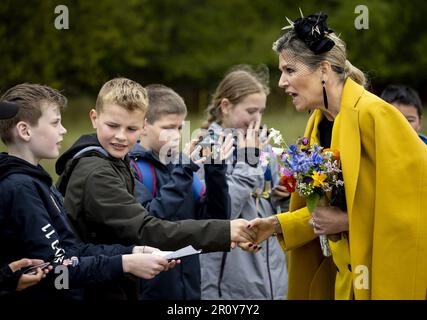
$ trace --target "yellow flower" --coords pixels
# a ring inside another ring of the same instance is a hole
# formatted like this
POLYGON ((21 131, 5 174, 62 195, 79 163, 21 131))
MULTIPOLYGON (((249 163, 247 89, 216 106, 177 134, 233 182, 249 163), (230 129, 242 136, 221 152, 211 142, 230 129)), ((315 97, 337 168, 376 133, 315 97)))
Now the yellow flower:
POLYGON ((327 177, 327 175, 325 174, 319 174, 318 172, 314 171, 311 177, 313 180, 313 187, 319 187, 317 186, 323 187, 324 185, 324 181, 327 177))

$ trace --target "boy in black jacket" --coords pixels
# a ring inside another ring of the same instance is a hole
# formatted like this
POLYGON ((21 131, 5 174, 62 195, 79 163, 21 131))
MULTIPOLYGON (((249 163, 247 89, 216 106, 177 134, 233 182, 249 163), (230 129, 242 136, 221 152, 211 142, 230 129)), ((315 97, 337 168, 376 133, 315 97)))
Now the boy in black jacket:
MULTIPOLYGON (((201 148, 199 146, 192 152, 193 143, 187 145, 183 153, 178 154, 182 128, 187 112, 184 100, 172 89, 162 85, 150 85, 146 87, 148 95, 149 105, 146 115, 140 144, 136 144, 130 154, 131 162, 135 177, 138 181, 136 188, 138 199, 151 215, 165 220, 176 221, 187 219, 230 219, 230 203, 226 178, 226 166, 223 162, 233 151, 233 141, 230 133, 224 143, 220 142, 218 146, 218 159, 209 159, 204 164, 205 173, 206 189, 195 174, 200 168, 198 164, 204 162, 192 157, 190 153, 195 156, 201 148)), ((201 296, 200 279, 200 265, 198 256, 191 256, 182 259, 180 266, 154 279, 141 281, 141 299, 200 300, 201 296), (169 285, 174 282, 174 286, 169 285)))
MULTIPOLYGON (((62 288, 81 288, 94 284, 117 280, 128 272, 140 277, 150 278, 162 271, 174 266, 175 262, 168 263, 166 259, 150 254, 141 254, 143 247, 115 245, 99 245, 83 244, 77 240, 68 223, 62 204, 62 197, 53 186, 51 178, 38 163, 43 159, 51 159, 58 156, 60 144, 66 131, 61 122, 60 110, 66 106, 66 99, 58 91, 46 86, 31 84, 21 84, 10 89, 1 97, 1 101, 15 103, 18 107, 18 113, 10 119, 0 120, 0 136, 10 152, 0 154, 0 232, 0 265, 26 257, 35 258, 50 262, 53 267, 65 264, 69 264, 67 268, 61 268, 64 277, 61 286, 57 283, 54 272, 49 273, 46 280, 37 285, 19 293, 20 298, 24 297, 40 299, 45 298, 82 298, 82 290, 54 290, 62 288), (66 262, 73 261, 71 265, 66 262)), ((0 108, 6 108, 3 103, 0 108)))
MULTIPOLYGON (((25 274, 20 270, 25 267, 26 267, 39 265, 45 261, 34 259, 28 259, 24 258, 5 265, 0 268, 0 296, 7 294, 16 290, 19 291, 36 284, 41 281, 49 270, 48 268, 44 269, 38 268, 34 274, 25 274), (43 271, 46 270, 46 273, 43 271)), ((19 111, 18 105, 14 103, 0 102, 0 120, 12 119, 19 111)))
MULTIPOLYGON (((56 164, 56 170, 60 177, 57 188, 65 197, 65 206, 72 222, 83 241, 95 243, 147 244, 155 246, 163 250, 175 250, 190 245, 205 251, 229 251, 232 242, 252 242, 256 234, 247 227, 249 223, 244 219, 228 220, 186 220, 174 222, 159 219, 148 214, 147 210, 136 200, 134 192, 135 182, 129 163, 128 153, 137 141, 141 133, 148 102, 146 91, 140 84, 126 78, 116 78, 105 83, 99 92, 95 109, 90 110, 90 117, 97 134, 83 136, 66 152, 60 157, 56 164)), ((128 283, 120 285, 129 287, 127 298, 134 297, 137 288, 128 283)), ((106 292, 117 289, 107 288, 101 291, 106 292)))

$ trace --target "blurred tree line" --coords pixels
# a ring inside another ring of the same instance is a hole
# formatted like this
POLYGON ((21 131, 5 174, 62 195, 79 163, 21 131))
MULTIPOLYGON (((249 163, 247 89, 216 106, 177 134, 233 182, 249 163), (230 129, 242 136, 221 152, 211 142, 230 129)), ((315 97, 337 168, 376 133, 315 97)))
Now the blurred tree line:
POLYGON ((369 8, 369 30, 356 30, 354 23, 356 17, 355 8, 361 2, 353 0, 343 1, 334 0, 326 1, 310 0, 306 1, 266 0, 122 0, 82 1, 60 0, 27 1, 23 0, 2 0, 0 6, 0 92, 21 81, 43 83, 62 89, 70 96, 86 94, 95 95, 102 83, 115 76, 126 76, 144 84, 159 82, 173 87, 185 96, 190 106, 203 108, 209 93, 232 65, 246 63, 254 65, 266 64, 271 70, 271 89, 276 90, 279 73, 277 69, 277 56, 271 49, 272 44, 281 34, 281 27, 287 25, 285 15, 293 20, 299 17, 299 6, 306 15, 320 11, 329 14, 329 25, 347 42, 349 59, 352 63, 368 73, 373 85, 373 91, 379 91, 388 83, 404 83, 414 86, 421 94, 425 102, 427 89, 427 60, 426 5, 424 1, 374 0, 364 4, 369 8), (59 15, 54 12, 56 5, 66 5, 69 10, 69 30, 56 30, 54 20, 59 15))

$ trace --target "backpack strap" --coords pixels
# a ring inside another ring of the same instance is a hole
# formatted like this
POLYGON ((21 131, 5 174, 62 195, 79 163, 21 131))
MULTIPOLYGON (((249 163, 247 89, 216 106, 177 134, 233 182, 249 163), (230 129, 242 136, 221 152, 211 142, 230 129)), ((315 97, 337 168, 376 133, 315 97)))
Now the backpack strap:
POLYGON ((196 203, 200 201, 201 198, 205 195, 206 189, 204 185, 201 182, 198 176, 194 171, 193 174, 193 179, 192 188, 193 198, 196 203))
POLYGON ((90 152, 90 151, 94 151, 98 152, 107 157, 109 156, 108 152, 106 150, 99 146, 89 146, 85 148, 76 153, 73 157, 73 159, 79 158, 83 156, 85 155, 83 154, 90 152))
POLYGON ((152 163, 148 161, 144 161, 143 159, 132 159, 131 164, 134 168, 138 176, 138 180, 149 190, 152 195, 153 199, 156 195, 156 176, 154 167, 152 163))
POLYGON ((136 162, 132 157, 130 160, 130 164, 132 171, 132 172, 137 180, 141 182, 142 180, 142 174, 136 162))
MULTIPOLYGON (((156 195, 156 178, 155 169, 152 163, 148 161, 141 159, 136 158, 131 160, 131 165, 134 170, 136 174, 136 178, 151 192, 153 199, 156 195)), ((193 181, 192 186, 193 200, 197 203, 205 195, 206 189, 200 180, 196 173, 193 173, 193 181)))
POLYGON ((61 195, 65 197, 66 191, 67 186, 72 173, 74 170, 80 159, 86 156, 98 155, 102 155, 108 157, 110 156, 102 147, 96 146, 89 146, 77 152, 72 158, 70 162, 69 160, 66 165, 64 170, 64 174, 60 175, 59 179, 57 183, 57 188, 61 195))

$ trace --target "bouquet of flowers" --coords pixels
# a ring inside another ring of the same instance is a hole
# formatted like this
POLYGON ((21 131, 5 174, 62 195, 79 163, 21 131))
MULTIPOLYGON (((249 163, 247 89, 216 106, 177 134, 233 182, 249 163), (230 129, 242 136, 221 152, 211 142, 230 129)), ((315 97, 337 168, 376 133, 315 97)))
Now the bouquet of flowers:
MULTIPOLYGON (((307 206, 310 212, 314 211, 319 203, 327 205, 327 196, 334 187, 342 186, 343 182, 340 178, 341 171, 339 164, 340 156, 338 150, 334 150, 323 148, 316 143, 310 144, 309 138, 303 137, 298 139, 296 145, 287 146, 282 137, 279 131, 272 129, 273 142, 280 147, 272 149, 278 157, 280 180, 280 184, 284 186, 288 192, 298 192, 306 201, 307 206)), ((331 256, 327 236, 321 235, 319 237, 324 256, 331 256)))

